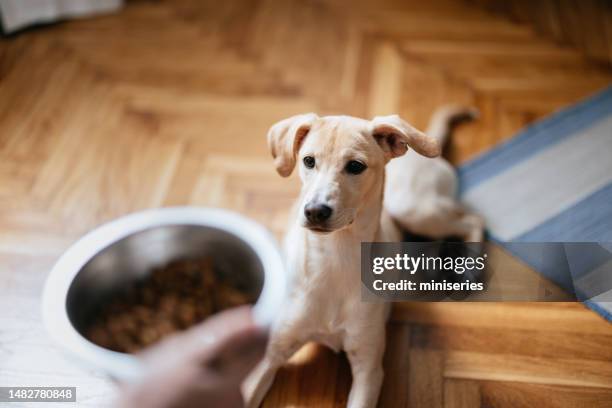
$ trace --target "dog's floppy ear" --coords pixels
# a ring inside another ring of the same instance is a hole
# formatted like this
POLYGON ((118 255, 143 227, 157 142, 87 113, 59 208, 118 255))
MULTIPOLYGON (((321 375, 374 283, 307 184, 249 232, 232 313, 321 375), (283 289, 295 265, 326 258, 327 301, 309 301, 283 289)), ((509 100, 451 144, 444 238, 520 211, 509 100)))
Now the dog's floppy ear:
POLYGON ((372 135, 383 150, 388 160, 405 154, 409 147, 425 157, 435 157, 439 156, 441 152, 441 148, 437 140, 427 135, 413 127, 403 120, 397 115, 375 117, 372 121, 372 135))
POLYGON ((269 149, 274 159, 274 163, 277 171, 281 176, 286 177, 290 175, 294 168, 298 151, 305 137, 310 130, 313 124, 318 118, 317 114, 310 113, 292 116, 273 125, 270 129, 267 136, 269 149))

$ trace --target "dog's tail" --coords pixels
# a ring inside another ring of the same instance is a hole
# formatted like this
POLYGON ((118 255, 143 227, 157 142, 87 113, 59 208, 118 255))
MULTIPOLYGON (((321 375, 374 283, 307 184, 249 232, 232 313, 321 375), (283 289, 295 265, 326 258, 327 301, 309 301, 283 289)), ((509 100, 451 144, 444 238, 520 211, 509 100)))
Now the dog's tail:
POLYGON ((478 119, 479 113, 476 108, 457 105, 446 105, 437 109, 431 117, 426 134, 437 139, 439 142, 441 147, 443 147, 454 125, 462 121, 478 119))

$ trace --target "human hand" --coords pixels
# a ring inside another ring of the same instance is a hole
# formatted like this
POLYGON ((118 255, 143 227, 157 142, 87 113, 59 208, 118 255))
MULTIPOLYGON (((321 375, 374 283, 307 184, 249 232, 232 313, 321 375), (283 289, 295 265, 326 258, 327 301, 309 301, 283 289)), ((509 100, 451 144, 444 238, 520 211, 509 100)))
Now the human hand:
POLYGON ((125 385, 118 405, 122 408, 148 407, 153 408, 228 407, 243 407, 243 402, 240 387, 243 380, 264 355, 267 341, 267 332, 254 325, 250 307, 241 307, 215 315, 204 322, 182 333, 170 337, 137 355, 144 363, 146 371, 145 377, 137 383, 125 385))

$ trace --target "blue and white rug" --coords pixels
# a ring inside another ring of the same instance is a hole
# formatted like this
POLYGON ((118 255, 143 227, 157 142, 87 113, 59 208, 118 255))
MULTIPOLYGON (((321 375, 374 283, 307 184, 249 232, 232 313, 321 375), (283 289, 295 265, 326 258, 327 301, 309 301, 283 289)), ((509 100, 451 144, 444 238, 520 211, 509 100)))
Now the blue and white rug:
MULTIPOLYGON (((612 86, 592 97, 531 126, 507 142, 503 143, 459 168, 462 201, 485 217, 490 238, 500 243, 537 270, 572 293, 577 287, 594 286, 612 288, 612 191, 612 86), (543 264, 532 256, 514 251, 510 242, 565 242, 564 263, 570 267, 570 274, 560 271, 559 265, 543 264), (573 243, 599 242, 595 252, 581 253, 573 243)), ((612 321, 612 290, 608 292, 602 290, 581 297, 589 306, 612 321)))

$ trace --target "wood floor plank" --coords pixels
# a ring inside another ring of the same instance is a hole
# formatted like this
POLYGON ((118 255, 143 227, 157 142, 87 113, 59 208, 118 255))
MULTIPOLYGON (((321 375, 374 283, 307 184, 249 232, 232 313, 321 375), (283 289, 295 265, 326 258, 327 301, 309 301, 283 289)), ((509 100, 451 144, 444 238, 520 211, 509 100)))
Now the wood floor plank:
POLYGON ((411 341, 412 347, 465 351, 480 351, 485 350, 489 353, 500 354, 512 354, 546 358, 554 358, 561 356, 572 359, 592 359, 612 362, 612 335, 607 335, 584 333, 562 333, 553 331, 506 329, 483 327, 439 326, 412 325, 412 336, 411 341))
POLYGON ((444 387, 444 356, 442 352, 433 350, 413 349, 410 352, 410 376, 409 387, 410 407, 422 407, 441 408, 443 405, 444 387))
POLYGON ((384 367, 385 377, 379 402, 380 408, 405 408, 409 407, 410 401, 409 395, 410 383, 412 376, 410 370, 411 361, 410 356, 411 328, 406 324, 392 324, 387 325, 387 338, 386 351, 384 361, 384 367))
POLYGON ((478 382, 481 395, 482 406, 491 407, 509 407, 574 408, 609 408, 612 404, 612 391, 608 389, 601 389, 589 387, 580 387, 503 382, 478 382))
POLYGON ((466 408, 479 407, 481 404, 481 395, 479 382, 468 380, 445 379, 444 384, 444 408, 466 408))
POLYGON ((505 381, 590 387, 612 388, 612 365, 607 361, 576 359, 570 359, 560 356, 556 358, 540 358, 528 356, 493 354, 484 352, 446 351, 444 361, 444 376, 450 378, 505 381))
POLYGON ((454 302, 434 303, 412 302, 408 303, 396 303, 391 318, 395 320, 423 324, 471 327, 487 327, 505 329, 533 330, 546 332, 553 331, 560 333, 573 333, 611 335, 612 328, 603 318, 591 312, 583 305, 576 303, 532 303, 528 302, 490 303, 475 302, 469 303, 458 303, 454 302))
POLYGON ((313 344, 308 344, 295 354, 288 364, 276 375, 278 379, 269 393, 262 407, 291 406, 312 406, 328 408, 342 407, 346 405, 350 380, 350 369, 345 355, 334 353, 330 350, 321 346, 313 344))

